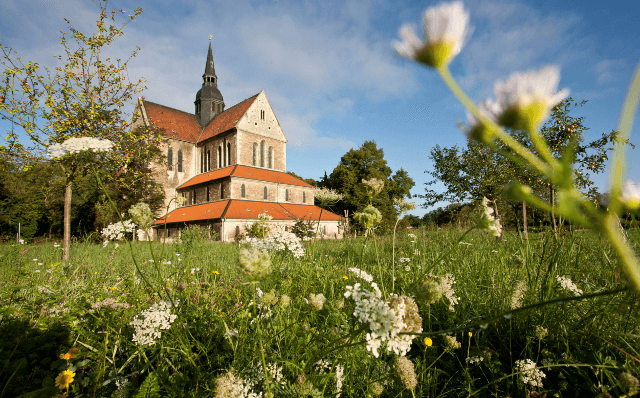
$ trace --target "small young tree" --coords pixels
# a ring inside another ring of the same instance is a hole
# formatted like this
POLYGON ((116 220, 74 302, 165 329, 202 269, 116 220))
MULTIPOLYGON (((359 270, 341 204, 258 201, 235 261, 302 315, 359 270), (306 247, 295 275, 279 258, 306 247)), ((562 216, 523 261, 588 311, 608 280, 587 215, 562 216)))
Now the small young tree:
MULTIPOLYGON (((125 169, 133 159, 127 144, 133 141, 145 141, 138 149, 152 151, 160 137, 153 131, 129 131, 129 124, 138 116, 125 113, 122 108, 138 93, 146 88, 142 79, 134 83, 127 80, 127 66, 129 61, 136 56, 139 46, 127 60, 105 56, 106 47, 122 34, 125 26, 144 11, 139 7, 122 23, 117 23, 116 17, 125 11, 108 10, 106 0, 98 1, 100 11, 96 22, 97 30, 89 34, 78 32, 67 19, 68 31, 62 31, 61 42, 65 54, 56 57, 61 63, 53 70, 33 62, 24 62, 11 48, 0 45, 2 51, 0 62, 4 68, 0 85, 0 116, 22 129, 31 141, 30 146, 23 146, 17 132, 10 131, 1 149, 13 155, 28 158, 47 158, 49 147, 75 137, 89 137, 109 140, 115 145, 105 158, 105 176, 113 176, 117 171, 125 169)), ((63 260, 67 261, 70 239, 70 210, 73 181, 80 175, 86 173, 88 165, 67 159, 56 163, 62 168, 65 177, 64 230, 63 260)))

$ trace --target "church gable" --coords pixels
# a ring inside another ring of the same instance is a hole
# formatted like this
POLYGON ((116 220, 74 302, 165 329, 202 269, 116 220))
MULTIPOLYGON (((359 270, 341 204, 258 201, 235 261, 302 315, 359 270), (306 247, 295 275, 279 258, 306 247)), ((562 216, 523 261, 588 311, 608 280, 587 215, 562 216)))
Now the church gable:
POLYGON ((236 127, 241 130, 254 134, 284 142, 286 143, 287 140, 274 112, 270 105, 265 93, 261 91, 237 123, 236 127))
POLYGON ((149 125, 153 125, 164 130, 163 135, 167 137, 173 138, 193 143, 197 143, 201 129, 195 115, 148 101, 139 99, 138 106, 144 119, 145 124, 149 125))

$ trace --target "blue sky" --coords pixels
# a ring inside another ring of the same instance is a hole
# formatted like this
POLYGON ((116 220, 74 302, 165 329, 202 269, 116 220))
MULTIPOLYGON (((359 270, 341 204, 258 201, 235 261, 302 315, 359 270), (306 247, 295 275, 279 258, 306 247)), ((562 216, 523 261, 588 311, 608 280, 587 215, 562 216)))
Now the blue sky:
MULTIPOLYGON (((434 72, 396 56, 391 48, 403 23, 411 23, 420 29, 423 10, 440 2, 331 0, 310 2, 281 0, 261 1, 111 1, 108 7, 132 12, 139 5, 145 10, 110 49, 123 57, 139 45, 142 49, 129 66, 130 80, 146 77, 148 89, 143 95, 151 101, 190 112, 204 69, 209 35, 213 35, 213 51, 219 86, 228 108, 264 89, 288 139, 287 169, 307 178, 317 178, 330 173, 349 149, 360 147, 365 140, 374 140, 384 151, 388 165, 395 171, 403 167, 416 182, 411 194, 422 194, 432 165, 427 156, 434 145, 445 147, 465 144, 465 138, 456 125, 457 119, 466 120, 465 111, 434 72)), ((494 83, 514 73, 556 64, 561 70, 560 88, 568 88, 573 99, 589 101, 571 114, 585 117, 585 140, 591 141, 616 128, 627 89, 640 57, 638 34, 640 1, 590 0, 540 1, 464 1, 470 13, 473 35, 451 66, 452 74, 475 102, 493 96, 494 83)), ((94 30, 98 7, 87 0, 52 1, 4 0, 0 3, 0 42, 18 51, 22 58, 55 67, 53 56, 62 52, 58 39, 66 17, 85 34, 94 30)), ((640 125, 636 122, 630 139, 638 148, 629 152, 628 178, 640 184, 640 125)), ((606 172, 593 178, 600 190, 605 192, 608 182, 606 172)), ((413 214, 422 215, 427 211, 419 208, 413 214)), ((8 124, 0 122, 0 128, 4 133, 8 124)))

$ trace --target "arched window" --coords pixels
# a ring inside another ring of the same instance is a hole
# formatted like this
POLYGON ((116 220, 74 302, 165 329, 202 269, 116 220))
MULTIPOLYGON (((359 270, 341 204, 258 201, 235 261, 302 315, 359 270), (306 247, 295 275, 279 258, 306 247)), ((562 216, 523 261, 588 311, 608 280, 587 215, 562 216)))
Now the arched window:
POLYGON ((173 152, 172 148, 170 148, 168 149, 167 158, 168 170, 173 170, 173 152))
POLYGON ((178 150, 178 155, 177 162, 178 172, 182 172, 183 171, 182 164, 183 157, 182 152, 181 150, 178 150))
POLYGON ((231 148, 230 143, 227 143, 227 166, 231 165, 231 148))
POLYGON ((241 198, 245 198, 246 194, 245 184, 242 184, 241 187, 241 198))
POLYGON ((263 192, 264 192, 264 196, 263 194, 265 200, 267 200, 268 196, 268 190, 266 186, 265 185, 263 192))
POLYGON ((269 147, 268 154, 268 168, 272 169, 273 167, 273 148, 271 147, 269 147))
POLYGON ((218 148, 218 168, 222 168, 222 149, 220 145, 218 148))
POLYGON ((285 189, 285 201, 289 201, 289 193, 288 189, 285 189))
POLYGON ((253 146, 253 157, 252 164, 253 166, 257 166, 257 150, 258 146, 257 143, 254 143, 253 146))
POLYGON ((261 141, 260 146, 260 167, 264 167, 265 165, 265 150, 264 145, 265 147, 265 141, 261 141))
POLYGON ((307 192, 303 191, 303 203, 306 203, 306 193, 307 192))

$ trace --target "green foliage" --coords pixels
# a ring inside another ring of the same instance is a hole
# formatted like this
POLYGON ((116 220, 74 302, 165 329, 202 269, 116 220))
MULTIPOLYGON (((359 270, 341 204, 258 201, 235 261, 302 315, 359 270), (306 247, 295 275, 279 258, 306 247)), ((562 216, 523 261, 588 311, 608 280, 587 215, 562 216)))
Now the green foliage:
POLYGON ((315 236, 316 228, 313 221, 309 219, 310 220, 302 219, 296 219, 296 221, 292 227, 291 232, 295 234, 299 238, 304 240, 306 238, 312 238, 315 236))
POLYGON ((255 238, 259 238, 261 239, 267 236, 270 230, 270 229, 266 223, 262 221, 257 221, 252 223, 249 227, 245 229, 245 232, 248 237, 255 238))
POLYGON ((139 391, 133 398, 161 398, 159 380, 157 374, 151 371, 145 379, 141 386, 139 391))
MULTIPOLYGON (((365 337, 355 319, 353 299, 343 297, 346 287, 363 282, 347 269, 354 266, 374 275, 374 281, 388 290, 392 276, 387 266, 378 274, 377 258, 386 263, 391 257, 391 239, 371 237, 367 240, 319 241, 313 259, 272 254, 272 272, 257 285, 265 294, 256 307, 246 305, 254 298, 254 287, 245 283, 238 262, 238 246, 194 240, 191 251, 182 251, 182 245, 162 245, 153 241, 156 263, 152 263, 148 242, 135 242, 133 248, 144 274, 169 284, 171 295, 181 303, 170 312, 177 317, 152 346, 138 346, 132 342, 132 318, 159 300, 131 268, 131 256, 125 247, 105 249, 100 245, 80 245, 72 252, 71 267, 60 266, 60 249, 47 245, 0 245, 0 333, 0 361, 8 369, 0 373, 0 389, 7 385, 5 396, 18 396, 23 392, 39 396, 67 363, 58 357, 75 343, 81 352, 69 363, 77 368, 72 388, 74 395, 127 396, 212 396, 216 378, 233 369, 237 377, 255 382, 253 392, 264 392, 266 387, 261 376, 260 334, 267 365, 281 367, 281 382, 271 384, 275 397, 296 394, 302 387, 335 397, 336 365, 344 366, 342 397, 361 397, 384 388, 383 396, 412 396, 393 377, 394 354, 375 357, 364 348, 365 337), (317 311, 303 301, 312 293, 326 296, 323 310, 317 311), (107 299, 128 304, 129 308, 101 304, 107 299), (320 359, 332 362, 322 373, 316 369, 320 359), (116 382, 129 381, 127 389, 117 390, 116 382), (372 244, 370 239, 377 239, 378 255, 372 244), (153 264, 162 264, 159 276, 153 264), (305 383, 296 381, 304 374, 305 383)), ((421 281, 435 282, 448 273, 455 276, 454 290, 460 301, 451 312, 447 297, 429 295, 430 305, 418 301, 423 330, 432 334, 432 347, 416 337, 407 357, 414 365, 417 378, 415 397, 464 395, 476 391, 475 396, 526 396, 519 374, 513 376, 515 359, 532 359, 545 374, 544 389, 526 388, 550 396, 591 396, 594 391, 619 397, 630 390, 622 373, 639 374, 635 360, 640 323, 628 310, 638 306, 636 297, 625 292, 577 300, 557 282, 557 276, 567 276, 588 295, 621 286, 620 265, 609 246, 590 231, 556 240, 550 234, 532 234, 527 244, 508 232, 502 244, 473 231, 458 245, 458 230, 420 232, 416 238, 400 233, 395 255, 410 259, 396 270, 396 295, 416 294, 421 281), (514 292, 521 283, 526 287, 521 305, 570 296, 561 304, 555 303, 484 321, 511 309, 514 292), (440 331, 452 328, 461 348, 451 349, 440 331), (476 363, 467 362, 467 357, 484 358, 476 363), (548 330, 541 339, 537 326, 548 330), (549 370, 541 361, 553 361, 549 370)), ((636 229, 628 232, 636 244, 640 236, 636 229)))
POLYGON ((386 230, 391 230, 395 224, 398 215, 392 201, 396 198, 410 197, 410 189, 414 186, 414 182, 402 168, 392 175, 392 171, 387 165, 384 155, 383 149, 379 149, 374 141, 367 141, 358 149, 352 149, 343 156, 339 164, 328 177, 325 175, 318 184, 319 186, 333 189, 344 195, 344 199, 337 203, 331 210, 342 215, 346 209, 351 215, 364 209, 367 205, 371 204, 382 212, 383 219, 381 229, 386 230), (381 194, 375 196, 370 204, 366 189, 362 183, 363 178, 367 180, 374 178, 382 180, 385 184, 381 194))

